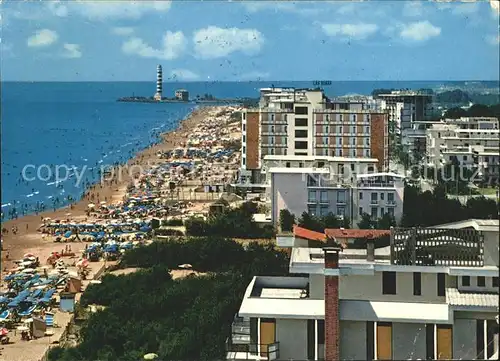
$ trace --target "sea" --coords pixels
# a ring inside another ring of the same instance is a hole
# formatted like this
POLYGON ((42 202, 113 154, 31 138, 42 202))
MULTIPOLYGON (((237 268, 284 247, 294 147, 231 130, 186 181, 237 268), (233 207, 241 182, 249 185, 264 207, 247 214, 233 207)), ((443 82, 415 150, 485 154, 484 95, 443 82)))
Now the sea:
MULTIPOLYGON (((66 206, 70 202, 81 198, 86 188, 100 179, 100 170, 108 166, 124 163, 142 150, 158 142, 161 133, 177 128, 181 120, 194 110, 197 105, 189 103, 129 103, 117 102, 117 98, 131 96, 151 96, 155 90, 155 82, 1 82, 1 207, 2 221, 10 219, 14 213, 20 216, 44 209, 49 210, 66 206)), ((313 82, 260 81, 256 82, 213 82, 163 83, 163 96, 173 95, 175 90, 182 88, 189 91, 191 96, 210 94, 217 98, 258 97, 260 87, 274 87, 314 88, 313 82)), ((415 89, 425 88, 440 89, 475 87, 496 87, 497 82, 401 81, 335 81, 323 86, 326 95, 335 96, 354 94, 369 94, 376 88, 415 89)))

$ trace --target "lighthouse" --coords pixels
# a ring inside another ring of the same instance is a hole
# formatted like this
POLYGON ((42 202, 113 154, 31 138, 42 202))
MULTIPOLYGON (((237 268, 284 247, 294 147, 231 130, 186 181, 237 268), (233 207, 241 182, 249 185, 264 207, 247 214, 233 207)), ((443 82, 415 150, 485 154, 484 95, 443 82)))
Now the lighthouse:
POLYGON ((157 75, 156 90, 156 94, 154 95, 154 99, 158 101, 161 101, 162 97, 162 67, 163 66, 159 65, 157 67, 157 75))

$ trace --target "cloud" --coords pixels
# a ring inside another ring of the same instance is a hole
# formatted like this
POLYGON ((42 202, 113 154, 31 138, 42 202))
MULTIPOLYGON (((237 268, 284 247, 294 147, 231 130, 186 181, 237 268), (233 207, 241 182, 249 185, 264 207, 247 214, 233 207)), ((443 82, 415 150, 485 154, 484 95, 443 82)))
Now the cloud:
POLYGON ((37 30, 34 35, 30 36, 27 41, 28 48, 29 47, 41 47, 48 46, 54 43, 58 40, 58 34, 54 31, 47 29, 40 29, 42 30, 37 30))
POLYGON ((125 54, 132 55, 136 55, 141 57, 168 60, 177 59, 185 50, 187 41, 184 35, 181 31, 175 32, 167 31, 164 35, 161 48, 157 49, 154 48, 145 43, 140 37, 133 37, 123 43, 122 50, 125 54))
POLYGON ((66 2, 69 12, 73 12, 93 20, 124 19, 138 19, 148 13, 158 14, 160 12, 167 12, 171 6, 171 1, 137 1, 133 2, 129 1, 113 1, 99 0, 95 1, 79 0, 71 0, 66 2))
POLYGON ((192 71, 187 69, 175 69, 171 71, 170 76, 172 80, 177 80, 192 81, 197 80, 201 77, 200 76, 192 71))
POLYGON ((112 33, 116 35, 120 35, 124 36, 127 35, 132 35, 130 34, 134 33, 134 28, 130 27, 116 27, 112 28, 112 33))
POLYGON ((252 72, 244 73, 239 76, 239 80, 244 81, 256 80, 259 81, 264 80, 269 78, 270 74, 270 73, 267 72, 253 71, 252 72))
POLYGON ((195 31, 193 38, 195 52, 198 57, 207 59, 224 57, 234 52, 240 51, 248 55, 257 54, 261 49, 265 41, 264 36, 257 29, 221 28, 213 26, 212 26, 195 31))
POLYGON ((322 29, 325 34, 332 37, 341 36, 339 37, 345 38, 362 40, 377 32, 378 28, 377 24, 369 24, 359 23, 357 24, 322 24, 322 29))
POLYGON ((409 24, 404 25, 400 33, 401 38, 408 40, 419 42, 425 41, 433 37, 439 36, 441 33, 441 28, 437 27, 433 25, 428 21, 419 21, 421 22, 416 22, 409 24))
POLYGON ((489 44, 494 45, 499 45, 500 43, 500 35, 493 35, 495 36, 490 36, 486 38, 486 40, 489 44))
POLYGON ((410 17, 417 17, 422 15, 423 13, 423 5, 421 1, 417 0, 418 1, 409 1, 405 2, 405 4, 403 8, 403 16, 410 17))
POLYGON ((66 44, 63 44, 64 51, 62 55, 62 57, 73 59, 76 58, 80 58, 82 57, 82 53, 80 49, 80 45, 76 44, 64 43, 66 44))
POLYGON ((500 17, 500 1, 496 0, 490 0, 490 5, 494 16, 498 17, 499 15, 500 17))
POLYGON ((458 4, 454 4, 452 9, 452 13, 456 15, 468 15, 473 14, 477 12, 479 8, 478 3, 472 2, 465 2, 458 4))
POLYGON ((47 7, 50 12, 55 15, 59 17, 66 17, 68 14, 68 8, 65 3, 61 3, 61 1, 51 1, 47 2, 47 7))

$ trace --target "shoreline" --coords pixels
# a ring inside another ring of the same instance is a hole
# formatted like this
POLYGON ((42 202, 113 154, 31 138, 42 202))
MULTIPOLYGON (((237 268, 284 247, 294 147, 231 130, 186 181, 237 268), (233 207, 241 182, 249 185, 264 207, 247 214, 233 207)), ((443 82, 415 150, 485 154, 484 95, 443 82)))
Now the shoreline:
POLYGON ((14 219, 7 220, 2 223, 2 228, 6 228, 8 233, 2 234, 2 245, 0 269, 1 273, 11 265, 11 261, 22 257, 24 253, 32 250, 36 252, 43 248, 54 247, 54 242, 44 240, 37 230, 42 222, 42 218, 63 219, 71 212, 71 218, 85 218, 88 204, 98 200, 102 201, 113 202, 121 201, 126 192, 127 188, 134 176, 152 166, 163 162, 156 153, 171 150, 182 143, 187 134, 199 124, 214 107, 208 106, 194 108, 180 123, 177 128, 160 134, 160 142, 151 145, 139 152, 122 165, 113 169, 112 177, 105 177, 86 189, 83 197, 72 204, 64 206, 55 210, 49 210, 36 214, 30 214, 14 219), (18 228, 17 235, 11 231, 14 226, 18 228), (123 172, 124 168, 128 172, 123 172))

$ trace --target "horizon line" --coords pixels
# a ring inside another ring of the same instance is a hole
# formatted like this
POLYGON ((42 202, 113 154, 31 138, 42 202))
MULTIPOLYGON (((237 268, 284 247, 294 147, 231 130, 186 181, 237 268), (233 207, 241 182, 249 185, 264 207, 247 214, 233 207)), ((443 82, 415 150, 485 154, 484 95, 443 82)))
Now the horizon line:
MULTIPOLYGON (((315 80, 311 79, 307 80, 285 80, 269 79, 271 80, 263 79, 251 79, 247 80, 189 80, 163 81, 163 83, 212 83, 235 82, 316 82, 314 81, 325 82, 327 81, 332 82, 496 82, 500 84, 500 80, 496 79, 491 80, 489 79, 461 79, 451 80, 441 79, 437 80, 419 79, 386 80, 379 79, 355 80, 315 80)), ((146 82, 156 82, 156 80, 34 80, 0 80, 0 83, 76 83, 87 83, 91 82, 96 83, 125 82, 131 83, 146 82)))

